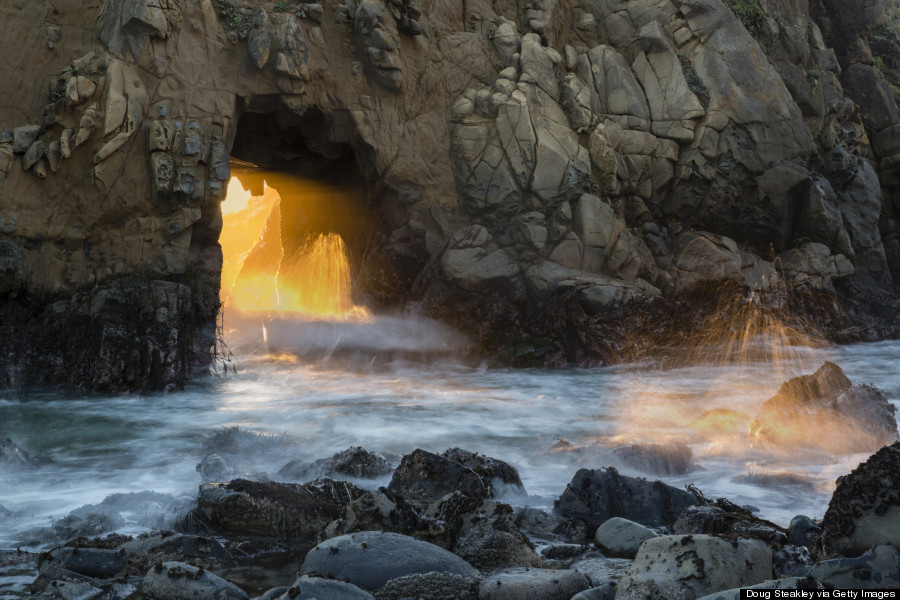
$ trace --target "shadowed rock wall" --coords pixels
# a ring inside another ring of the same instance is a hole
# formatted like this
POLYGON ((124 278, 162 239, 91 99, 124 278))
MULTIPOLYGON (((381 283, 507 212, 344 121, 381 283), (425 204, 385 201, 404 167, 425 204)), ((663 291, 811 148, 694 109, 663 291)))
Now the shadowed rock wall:
POLYGON ((358 264, 359 280, 374 302, 423 297, 430 312, 450 318, 466 307, 505 311, 521 321, 562 300, 588 316, 608 314, 636 300, 680 293, 704 282, 735 278, 752 286, 777 281, 798 292, 833 289, 834 280, 848 280, 860 294, 890 294, 900 265, 900 113, 865 41, 891 7, 887 0, 630 0, 349 0, 345 3, 155 0, 31 2, 12 0, 0 7, 6 30, 0 42, 0 336, 0 384, 67 384, 104 390, 175 386, 210 363, 218 309, 220 208, 240 118, 289 131, 295 153, 273 138, 269 158, 287 172, 304 172, 352 152, 367 185, 378 234, 366 242, 370 256, 358 264))

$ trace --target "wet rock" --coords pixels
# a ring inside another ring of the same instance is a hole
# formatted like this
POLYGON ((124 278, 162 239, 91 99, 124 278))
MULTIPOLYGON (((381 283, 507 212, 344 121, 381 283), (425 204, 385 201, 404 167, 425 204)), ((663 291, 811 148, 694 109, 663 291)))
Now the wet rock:
POLYGON ((212 530, 226 535, 248 538, 267 538, 281 540, 300 545, 311 543, 330 522, 341 516, 344 506, 363 495, 364 491, 351 484, 327 479, 311 481, 305 484, 291 484, 251 481, 239 479, 226 484, 214 483, 201 485, 197 507, 184 522, 189 523, 195 520, 212 530))
POLYGON ((802 515, 796 515, 790 522, 788 528, 788 536, 790 543, 798 546, 813 547, 821 534, 821 527, 809 517, 802 515))
POLYGON ((609 583, 580 592, 571 598, 571 600, 614 600, 616 587, 615 584, 609 583))
POLYGON ((35 466, 35 462, 27 453, 14 443, 9 437, 0 438, 0 468, 7 468, 11 467, 18 468, 29 468, 35 466))
POLYGON ((697 504, 698 500, 693 494, 667 485, 659 481, 653 482, 620 475, 616 469, 610 468, 598 470, 581 469, 575 475, 572 481, 554 505, 555 512, 562 516, 583 521, 592 533, 606 520, 615 517, 622 517, 649 527, 673 524, 684 508, 697 504))
POLYGON ((706 535, 668 536, 651 539, 645 542, 625 576, 620 580, 616 595, 617 600, 669 600, 673 598, 693 598, 723 590, 760 583, 772 577, 772 559, 770 550, 763 541, 742 539, 729 541, 706 535))
POLYGON ((260 596, 259 596, 258 600, 276 600, 281 597, 290 589, 286 586, 279 586, 268 590, 260 596))
POLYGON ((505 495, 525 495, 526 491, 517 470, 504 461, 470 452, 459 448, 451 448, 440 455, 471 469, 480 476, 483 482, 492 488, 492 496, 505 495))
POLYGON ((474 498, 487 498, 490 494, 490 490, 475 471, 447 458, 418 449, 404 457, 395 471, 388 488, 391 491, 398 492, 414 504, 423 508, 446 495, 457 491, 474 498))
POLYGON ((576 571, 565 571, 541 569, 514 568, 492 572, 479 583, 478 600, 518 600, 525 598, 532 600, 568 600, 574 595, 590 587, 587 577, 576 571))
POLYGON ((716 506, 691 506, 686 508, 672 526, 672 532, 676 534, 705 534, 712 533, 717 527, 716 523, 721 519, 725 512, 723 509, 716 506))
POLYGON ((327 533, 330 536, 340 535, 362 531, 377 530, 399 533, 438 544, 443 544, 446 537, 447 527, 445 523, 420 513, 400 495, 384 488, 377 491, 368 491, 345 507, 342 518, 328 526, 327 533))
POLYGON ((216 454, 210 454, 203 459, 196 467, 204 482, 225 482, 240 478, 248 479, 247 475, 236 470, 231 467, 224 458, 216 454))
POLYGON ((510 566, 541 566, 541 560, 529 539, 519 531, 515 523, 513 509, 508 505, 496 501, 470 497, 457 492, 445 498, 428 513, 446 524, 451 541, 448 548, 474 566, 482 570, 486 570, 510 566))
POLYGON ((183 563, 173 561, 158 564, 147 573, 142 586, 143 597, 149 600, 180 600, 184 598, 191 598, 195 600, 248 600, 248 595, 234 584, 202 569, 183 563))
POLYGON ((568 561, 589 551, 589 546, 573 544, 554 544, 541 549, 540 554, 543 558, 555 561, 568 561))
POLYGON ((90 513, 82 517, 72 514, 54 523, 52 529, 60 539, 67 540, 80 537, 93 537, 122 527, 126 522, 117 514, 101 513, 90 513))
POLYGON ((822 531, 819 541, 825 557, 857 555, 878 544, 900 544, 900 441, 878 451, 849 474, 840 478, 821 525, 822 531))
POLYGON ((773 569, 776 577, 801 577, 807 575, 814 563, 813 559, 808 548, 804 546, 797 546, 788 544, 780 547, 773 551, 773 569))
POLYGON ((866 552, 855 558, 839 558, 819 562, 810 570, 809 575, 824 583, 840 588, 870 589, 884 587, 900 586, 900 553, 895 546, 877 545, 866 552))
POLYGON ((431 600, 471 600, 475 598, 477 593, 477 583, 474 578, 443 572, 426 573, 409 575, 396 578, 386 583, 375 595, 376 600, 402 600, 410 598, 427 598, 431 600))
POLYGON ((648 539, 658 537, 656 533, 643 525, 618 517, 614 517, 604 522, 598 529, 594 537, 594 544, 608 556, 619 558, 634 558, 641 544, 648 539))
POLYGON ((327 540, 310 550, 300 568, 300 575, 315 574, 348 582, 367 590, 376 590, 392 579, 412 574, 434 572, 445 572, 473 578, 477 576, 477 571, 462 559, 454 554, 437 546, 399 534, 370 531, 345 535, 327 540))
POLYGON ((31 597, 37 600, 48 600, 52 599, 65 600, 95 600, 100 598, 103 594, 103 590, 94 586, 87 582, 55 581, 55 585, 51 585, 39 594, 31 597))
POLYGON ((64 569, 94 578, 111 578, 126 567, 126 556, 124 552, 117 550, 107 549, 63 547, 50 552, 45 562, 38 565, 57 565, 64 569))
POLYGON ((561 539, 572 542, 576 541, 581 542, 585 537, 583 529, 579 527, 579 534, 575 537, 570 537, 565 534, 569 524, 568 520, 558 515, 532 507, 524 507, 517 510, 515 517, 516 524, 524 531, 537 538, 546 539, 561 539))
POLYGON ((587 558, 571 565, 570 569, 575 570, 585 575, 588 579, 592 587, 606 586, 611 584, 614 587, 625 574, 633 562, 628 559, 604 558, 587 558))
POLYGON ((372 595, 356 586, 346 582, 303 575, 298 577, 292 586, 279 596, 272 596, 273 600, 374 600, 372 595))
POLYGON ((170 560, 183 562, 187 559, 207 559, 221 565, 230 565, 234 563, 233 557, 219 541, 208 537, 180 534, 172 534, 168 535, 153 535, 139 538, 121 545, 120 549, 128 555, 134 554, 147 555, 162 553, 170 560))
POLYGON ((388 461, 383 455, 368 451, 361 447, 352 447, 337 453, 328 459, 322 459, 309 463, 298 460, 291 461, 278 472, 278 476, 298 480, 326 476, 330 477, 339 476, 353 477, 363 479, 372 479, 389 474, 392 470, 388 461))
POLYGON ((897 426, 894 414, 896 410, 879 389, 866 385, 854 386, 839 367, 832 362, 827 362, 813 374, 794 378, 785 383, 776 395, 767 401, 751 424, 748 438, 752 444, 788 448, 816 449, 840 454, 875 450, 898 439, 897 426))
POLYGON ((821 590, 826 588, 821 583, 810 577, 789 577, 787 578, 777 579, 741 588, 726 590, 703 596, 697 600, 741 600, 741 589, 762 590, 821 590))
POLYGON ((760 539, 767 542, 787 543, 787 533, 777 525, 754 515, 752 511, 747 508, 738 506, 726 499, 720 497, 710 506, 697 506, 686 509, 672 527, 673 533, 682 534, 709 534, 713 535, 734 534, 739 536, 760 539))
POLYGON ((661 444, 631 444, 613 448, 612 454, 628 466, 650 474, 661 476, 681 475, 688 472, 694 468, 692 450, 688 445, 676 442, 661 444))

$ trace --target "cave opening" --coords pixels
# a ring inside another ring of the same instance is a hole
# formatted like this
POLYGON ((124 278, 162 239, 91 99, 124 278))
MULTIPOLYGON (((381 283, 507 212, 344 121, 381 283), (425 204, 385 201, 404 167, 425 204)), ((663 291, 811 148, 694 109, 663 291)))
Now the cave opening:
POLYGON ((231 156, 232 177, 222 207, 223 225, 219 240, 223 254, 221 296, 224 312, 226 342, 232 343, 249 322, 257 324, 252 331, 259 333, 258 323, 274 316, 311 321, 371 321, 372 314, 365 304, 358 280, 377 221, 369 193, 350 145, 336 136, 334 123, 314 107, 300 115, 267 105, 265 99, 249 106, 238 123, 231 156))

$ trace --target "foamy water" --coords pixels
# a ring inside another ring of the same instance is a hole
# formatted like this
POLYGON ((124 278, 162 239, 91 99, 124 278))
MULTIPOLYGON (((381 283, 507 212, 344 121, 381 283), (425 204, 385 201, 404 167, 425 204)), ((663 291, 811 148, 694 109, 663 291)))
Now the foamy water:
MULTIPOLYGON (((182 499, 171 502, 145 502, 140 510, 156 510, 162 524, 195 497, 201 479, 194 466, 204 457, 203 442, 231 425, 279 437, 269 451, 248 453, 235 468, 272 476, 291 459, 315 460, 356 445, 399 456, 417 448, 438 452, 456 446, 506 460, 518 468, 530 497, 515 502, 550 508, 578 468, 617 465, 624 474, 657 477, 617 462, 607 448, 629 442, 681 442, 692 448, 694 467, 686 474, 659 478, 678 487, 694 482, 708 497, 723 497, 759 508, 760 515, 784 526, 796 513, 822 517, 837 476, 848 472, 867 455, 780 454, 749 448, 740 427, 742 413, 751 417, 782 383, 786 374, 763 359, 732 364, 706 364, 668 369, 650 365, 556 371, 479 369, 442 359, 441 363, 365 361, 355 357, 351 366, 324 352, 317 361, 302 363, 289 358, 237 354, 237 373, 192 384, 184 392, 142 396, 85 397, 59 393, 0 394, 0 437, 9 437, 41 463, 35 468, 0 470, 0 504, 13 514, 0 519, 0 550, 40 542, 39 532, 81 505, 98 503, 111 494, 151 490, 182 499), (696 419, 712 410, 738 416, 735 430, 696 419)), ((826 359, 839 363, 854 383, 871 383, 884 390, 895 404, 900 393, 900 374, 896 369, 900 341, 827 349, 797 349, 791 375, 814 372, 826 359)), ((149 521, 133 510, 123 512, 121 529, 133 533, 147 528, 149 521)), ((12 597, 21 584, 0 575, 0 598, 12 597)), ((388 480, 364 482, 374 488, 388 480)))

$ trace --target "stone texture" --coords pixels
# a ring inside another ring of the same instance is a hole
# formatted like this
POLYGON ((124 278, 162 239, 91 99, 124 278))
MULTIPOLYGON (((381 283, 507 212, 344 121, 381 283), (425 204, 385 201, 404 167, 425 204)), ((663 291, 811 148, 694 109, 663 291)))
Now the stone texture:
POLYGON ((199 600, 246 600, 250 597, 242 590, 228 581, 194 566, 177 562, 165 562, 153 567, 145 576, 142 586, 143 597, 149 600, 176 600, 187 597, 199 600))
POLYGON ((666 536, 648 540, 641 548, 632 566, 619 583, 615 596, 617 600, 659 600, 677 598, 694 598, 723 590, 757 584, 772 578, 772 559, 770 550, 763 541, 742 539, 731 541, 704 535, 688 536, 666 536))
POLYGON ((602 524, 597 530, 594 537, 594 543, 606 556, 618 558, 634 558, 641 544, 646 540, 657 537, 656 533, 650 529, 639 524, 620 517, 613 517, 602 524))
POLYGON ((589 587, 588 578, 576 571, 559 571, 544 569, 506 569, 490 573, 479 584, 478 596, 480 600, 514 600, 522 598, 537 600, 566 600, 589 587))

